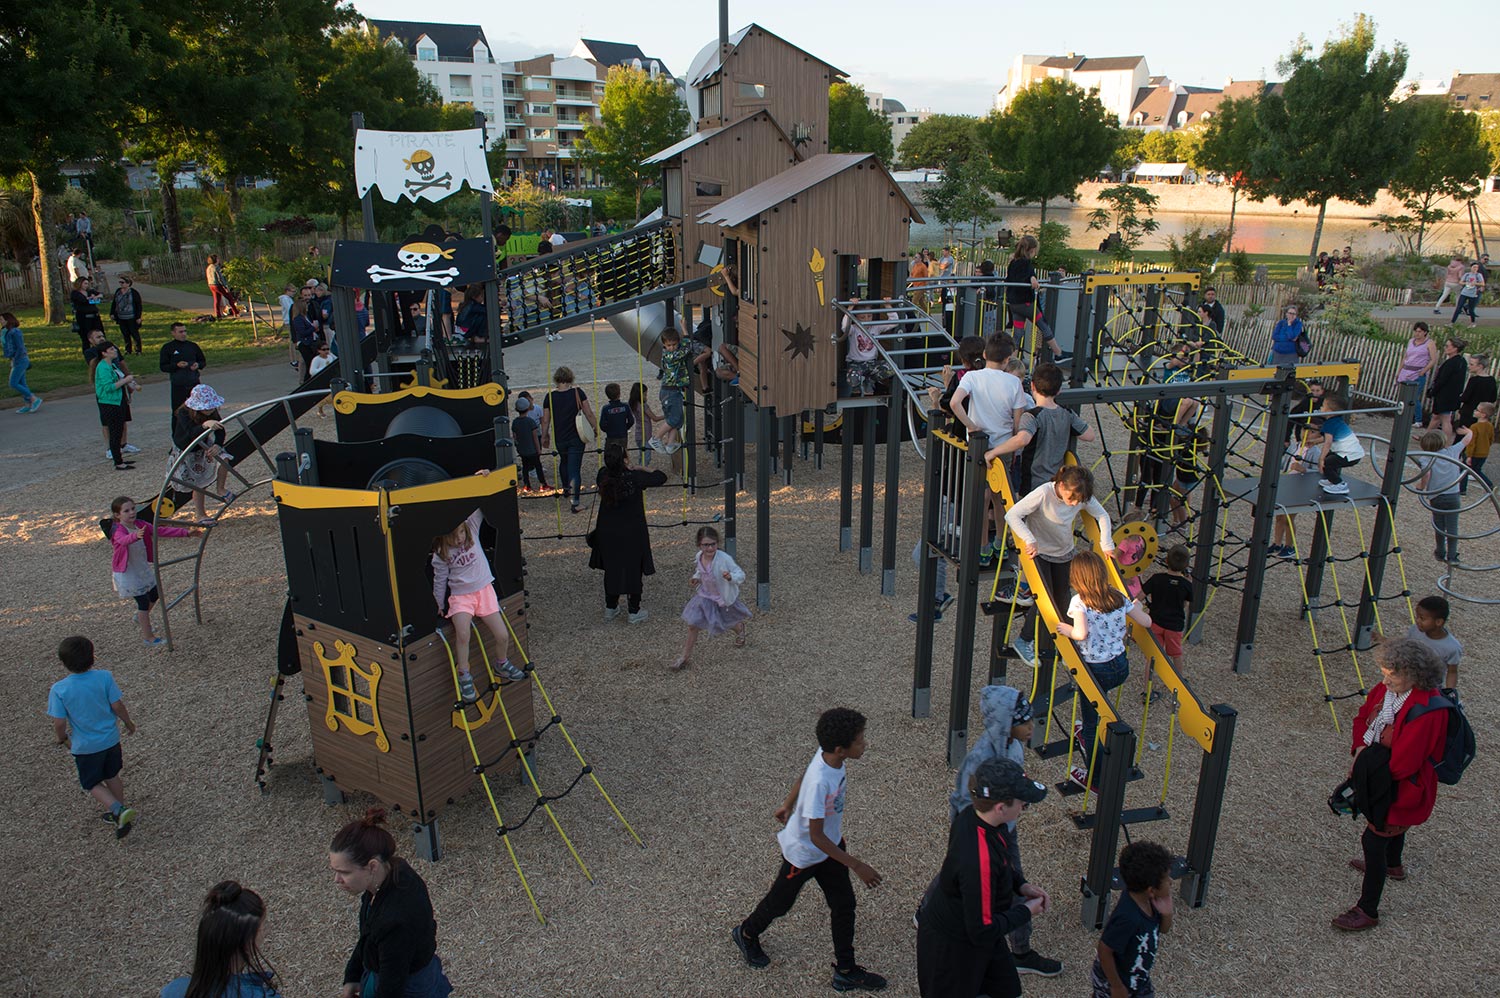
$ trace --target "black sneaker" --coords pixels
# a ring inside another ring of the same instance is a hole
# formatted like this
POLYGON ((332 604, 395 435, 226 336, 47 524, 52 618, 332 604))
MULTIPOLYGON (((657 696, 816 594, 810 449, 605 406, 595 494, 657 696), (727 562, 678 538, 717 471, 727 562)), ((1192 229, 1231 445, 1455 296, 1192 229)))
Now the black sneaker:
POLYGON ((1030 950, 1024 953, 1013 954, 1013 958, 1018 974, 1033 974, 1046 977, 1058 976, 1063 968, 1063 962, 1043 956, 1034 950, 1030 950))
POLYGON ((841 992, 853 990, 880 991, 885 989, 887 982, 885 978, 856 965, 846 970, 835 968, 831 983, 834 990, 841 992))
POLYGON ((762 969, 769 966, 771 962, 768 956, 760 945, 757 938, 748 935, 743 932, 742 926, 738 925, 732 929, 731 935, 733 940, 739 949, 746 963, 753 968, 762 969))

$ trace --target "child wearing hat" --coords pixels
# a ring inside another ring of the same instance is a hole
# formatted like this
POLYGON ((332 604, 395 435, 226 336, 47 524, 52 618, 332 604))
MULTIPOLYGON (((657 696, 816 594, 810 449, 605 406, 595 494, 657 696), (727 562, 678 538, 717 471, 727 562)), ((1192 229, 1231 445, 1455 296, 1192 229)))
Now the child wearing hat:
POLYGON ((179 454, 186 454, 173 477, 174 483, 192 489, 199 525, 211 526, 215 521, 207 515, 205 505, 205 490, 214 485, 217 495, 226 505, 234 499, 236 493, 225 490, 231 458, 222 450, 226 435, 218 413, 225 400, 208 385, 200 383, 193 388, 184 402, 173 414, 172 431, 174 449, 171 460, 175 461, 179 454), (208 429, 213 431, 209 436, 203 436, 208 429))
MULTIPOLYGON (((970 781, 982 764, 995 759, 1008 759, 1024 769, 1024 749, 1034 733, 1033 707, 1026 694, 1015 688, 1003 685, 987 685, 980 692, 980 710, 984 731, 963 761, 950 796, 950 822, 954 821, 971 802, 970 781)), ((1029 921, 1009 933, 1010 947, 1018 973, 1051 977, 1062 973, 1062 962, 1041 955, 1031 948, 1031 926, 1029 921)), ((1005 829, 1010 867, 1025 881, 1016 827, 1013 822, 1005 829)))
POLYGON ((517 454, 521 461, 521 492, 531 493, 531 472, 536 472, 539 491, 548 489, 541 458, 539 423, 533 415, 533 404, 530 396, 523 392, 516 400, 516 416, 512 423, 512 432, 517 454))
POLYGON ((999 998, 1022 994, 1016 963, 1002 938, 1050 910, 1050 895, 1028 882, 1012 864, 1007 826, 1012 826, 1027 806, 1046 798, 1046 786, 1028 779, 1018 764, 1007 757, 982 762, 968 779, 968 790, 972 803, 962 809, 951 825, 947 851, 939 874, 920 911, 917 956, 919 990, 923 998, 974 998, 981 994, 999 998))

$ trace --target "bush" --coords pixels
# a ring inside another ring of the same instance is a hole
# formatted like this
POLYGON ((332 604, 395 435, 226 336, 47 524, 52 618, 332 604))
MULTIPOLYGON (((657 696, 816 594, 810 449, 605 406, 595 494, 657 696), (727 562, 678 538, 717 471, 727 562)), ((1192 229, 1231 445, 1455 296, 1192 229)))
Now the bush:
POLYGON ((1028 227, 1026 231, 1037 237, 1040 247, 1036 262, 1039 271, 1061 270, 1073 274, 1080 274, 1089 268, 1083 253, 1070 247, 1071 230, 1067 225, 1056 222, 1045 222, 1037 230, 1028 227))
POLYGON ((260 226, 261 231, 277 235, 301 235, 316 232, 316 225, 308 216, 299 214, 295 216, 275 220, 260 226))
POLYGON ((1242 249, 1236 249, 1229 256, 1229 268, 1236 284, 1249 284, 1253 281, 1255 273, 1255 265, 1246 251, 1242 249))
POLYGON ((1168 254, 1172 270, 1180 272, 1195 271, 1206 275, 1216 262, 1227 237, 1227 232, 1220 230, 1205 231, 1202 223, 1196 223, 1185 232, 1180 243, 1176 236, 1168 236, 1168 254))

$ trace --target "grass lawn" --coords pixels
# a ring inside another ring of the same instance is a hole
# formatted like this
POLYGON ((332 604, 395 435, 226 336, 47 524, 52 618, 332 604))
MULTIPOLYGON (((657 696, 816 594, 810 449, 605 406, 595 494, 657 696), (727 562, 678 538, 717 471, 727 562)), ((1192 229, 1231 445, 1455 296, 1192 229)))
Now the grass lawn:
MULTIPOLYGON (((130 356, 128 363, 132 371, 145 380, 162 378, 157 365, 157 356, 162 344, 168 340, 171 323, 178 321, 189 323, 189 338, 203 349, 211 368, 269 356, 286 356, 286 338, 266 335, 264 325, 259 342, 253 341, 251 324, 246 321, 226 321, 204 324, 194 324, 195 313, 156 308, 148 304, 141 330, 143 353, 139 358, 130 356)), ((81 354, 79 337, 71 331, 71 322, 54 326, 44 325, 41 307, 11 309, 21 323, 31 364, 27 376, 28 384, 34 392, 44 395, 55 389, 88 385, 88 371, 81 354)), ((118 327, 106 318, 104 324, 107 336, 114 340, 118 337, 118 327)), ((3 398, 13 395, 5 385, 3 398)))
MULTIPOLYGON (((1295 278, 1297 269, 1306 264, 1306 256, 1301 254, 1248 254, 1252 264, 1268 266, 1268 279, 1272 282, 1292 282, 1295 278)), ((1171 259, 1167 250, 1143 250, 1133 252, 1132 261, 1166 265, 1171 259)), ((1106 271, 1112 269, 1113 259, 1095 254, 1087 257, 1092 265, 1097 269, 1106 271)), ((1228 259, 1227 254, 1220 259, 1218 274, 1221 281, 1229 280, 1228 259)))

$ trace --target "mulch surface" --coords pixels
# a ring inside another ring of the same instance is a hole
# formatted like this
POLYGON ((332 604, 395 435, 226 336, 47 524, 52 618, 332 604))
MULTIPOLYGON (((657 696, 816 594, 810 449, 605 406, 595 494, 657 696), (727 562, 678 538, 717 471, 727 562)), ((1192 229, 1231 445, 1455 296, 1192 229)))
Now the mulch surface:
MULTIPOLYGON (((652 532, 658 574, 647 581, 647 623, 603 622, 601 582, 580 539, 558 539, 555 499, 523 501, 535 657, 555 703, 607 789, 647 843, 638 849, 587 781, 554 808, 596 878, 588 883, 551 827, 538 815, 511 838, 550 924, 537 925, 477 788, 442 814, 443 861, 414 863, 429 885, 440 923, 440 951, 460 995, 822 995, 829 989, 828 913, 815 888, 763 938, 774 967, 747 969, 727 935, 767 888, 779 862, 772 811, 808 762, 819 711, 846 704, 869 716, 869 754, 851 766, 846 829, 851 849, 886 876, 879 890, 859 888, 859 960, 892 980, 888 994, 915 995, 914 905, 943 855, 950 774, 944 760, 955 613, 939 625, 930 718, 910 717, 916 575, 910 558, 921 511, 919 463, 907 458, 898 503, 897 598, 880 596, 879 484, 874 575, 859 575, 856 552, 837 552, 839 449, 831 445, 822 471, 798 461, 792 486, 772 486, 772 607, 751 620, 748 648, 735 650, 728 637, 701 643, 691 671, 667 672, 682 644, 694 526, 666 526, 652 532)), ((146 651, 136 638, 130 604, 113 596, 98 520, 121 485, 98 460, 0 497, 0 551, 12 594, 1 612, 11 665, 0 674, 0 789, 12 834, 0 923, 0 994, 147 995, 190 968, 197 908, 212 883, 233 877, 263 893, 271 910, 264 945, 288 995, 335 994, 355 931, 356 901, 335 888, 325 858, 331 834, 372 800, 325 808, 313 769, 300 678, 288 681, 268 794, 253 783, 285 584, 274 508, 264 489, 235 504, 207 548, 201 627, 184 603, 173 615, 174 652, 146 651), (60 638, 86 633, 121 685, 141 733, 125 740, 127 796, 141 812, 135 833, 115 842, 42 715, 60 638)), ((1478 995, 1492 974, 1500 858, 1493 844, 1497 819, 1493 610, 1460 604, 1452 625, 1466 647, 1462 684, 1482 753, 1458 788, 1442 787, 1433 819, 1409 835, 1406 882, 1388 885, 1379 929, 1350 938, 1328 924, 1357 898, 1357 825, 1330 815, 1325 800, 1348 766, 1348 723, 1359 700, 1338 702, 1344 735, 1333 730, 1291 566, 1271 566, 1252 672, 1230 672, 1239 594, 1220 590, 1186 669, 1201 700, 1233 704, 1240 718, 1207 907, 1178 912, 1176 931, 1163 938, 1154 978, 1163 995, 1478 995)), ((1025 978, 1028 995, 1081 995, 1097 936, 1079 925, 1079 887, 1090 844, 1055 793, 1024 816, 1022 834, 1029 877, 1051 889, 1057 907, 1036 923, 1035 947, 1067 963, 1059 979, 1025 978)), ((1131 830, 1184 852, 1201 754, 1188 738, 1176 738, 1164 820, 1131 830)), ((1419 596, 1436 590, 1425 516, 1410 495, 1399 510, 1411 587, 1419 596)), ((1154 804, 1162 796, 1167 715, 1157 708, 1146 730, 1145 779, 1129 786, 1126 806, 1154 804)), ((652 522, 708 519, 717 511, 718 489, 687 498, 671 487, 648 494, 652 522)), ((577 765, 555 730, 536 753, 545 788, 556 791, 577 775, 577 765)), ((740 494, 739 559, 754 580, 754 491, 740 494)), ((498 796, 502 815, 516 821, 534 795, 509 782, 498 796)), ((1348 654, 1326 659, 1336 693, 1357 686, 1348 654)), ((974 691, 984 682, 989 619, 980 617, 974 691)), ((1500 562, 1500 544, 1493 538, 1468 545, 1473 561, 1500 562)), ((1053 784, 1063 778, 1062 761, 1032 761, 1033 774, 1053 784)), ((1405 631, 1404 606, 1383 604, 1387 630, 1405 631)), ((1123 698, 1125 720, 1140 721, 1136 679, 1123 698)), ((1360 585, 1357 561, 1339 574, 1351 599, 1360 585)), ((1356 544, 1346 516, 1335 527, 1343 554, 1356 544)), ((586 517, 562 512, 563 533, 583 534, 586 517)), ((1369 654, 1359 657, 1368 683, 1379 675, 1369 654)), ((168 588, 180 591, 188 575, 177 567, 168 588)), ((1472 513, 1474 533, 1497 522, 1472 513)))

